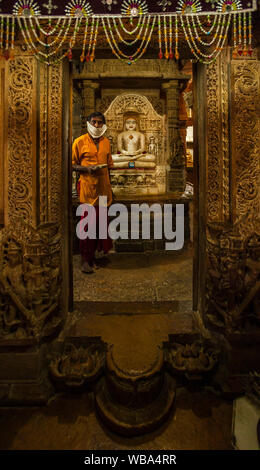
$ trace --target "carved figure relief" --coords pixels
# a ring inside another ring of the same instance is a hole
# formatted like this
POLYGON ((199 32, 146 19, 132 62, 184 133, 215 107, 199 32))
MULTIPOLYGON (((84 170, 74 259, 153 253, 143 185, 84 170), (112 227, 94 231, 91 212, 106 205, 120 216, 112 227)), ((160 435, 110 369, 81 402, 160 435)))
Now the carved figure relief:
POLYGON ((56 224, 46 224, 39 227, 37 231, 30 226, 26 225, 21 221, 16 227, 15 236, 11 227, 3 229, 0 233, 1 250, 0 260, 0 335, 4 338, 44 337, 52 333, 61 322, 60 300, 61 290, 60 248, 60 235, 56 224))

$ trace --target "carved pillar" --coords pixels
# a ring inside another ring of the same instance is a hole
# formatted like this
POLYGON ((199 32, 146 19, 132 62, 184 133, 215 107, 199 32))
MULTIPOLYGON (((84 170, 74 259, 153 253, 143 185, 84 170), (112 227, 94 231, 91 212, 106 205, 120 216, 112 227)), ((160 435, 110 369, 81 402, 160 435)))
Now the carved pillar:
POLYGON ((4 158, 5 152, 4 147, 5 147, 4 143, 5 125, 6 121, 5 114, 5 104, 4 106, 5 98, 5 75, 6 65, 5 61, 0 61, 0 152, 1 156, 0 161, 0 226, 4 224, 4 189, 5 185, 4 164, 4 158))
POLYGON ((44 402, 48 399, 49 389, 44 377, 45 357, 45 339, 58 333, 64 320, 65 312, 62 302, 63 281, 64 275, 62 268, 62 231, 64 218, 63 201, 64 193, 63 160, 64 152, 62 140, 63 117, 62 96, 63 81, 62 64, 49 67, 39 62, 27 52, 17 47, 14 60, 5 63, 5 73, 1 75, 1 88, 0 99, 3 100, 2 91, 6 89, 5 98, 5 131, 0 129, 0 148, 3 152, 5 176, 4 199, 4 226, 0 231, 0 382, 0 401, 7 403, 35 403, 44 402))
POLYGON ((259 61, 252 59, 230 59, 228 49, 223 51, 216 61, 207 68, 207 123, 208 147, 207 170, 207 304, 206 312, 209 324, 228 333, 233 332, 260 331, 259 310, 260 286, 259 272, 260 266, 260 177, 259 154, 260 149, 259 114, 260 85, 259 76, 259 61))
POLYGON ((178 191, 183 192, 185 188, 185 158, 183 145, 180 133, 179 112, 179 82, 177 78, 161 86, 166 91, 167 105, 168 133, 167 146, 168 162, 170 166, 170 169, 168 173, 168 191, 178 191))
POLYGON ((90 80, 83 80, 82 83, 82 98, 81 129, 83 135, 86 131, 86 127, 87 129, 86 122, 87 118, 94 110, 95 112, 95 94, 99 87, 99 83, 96 83, 90 80))

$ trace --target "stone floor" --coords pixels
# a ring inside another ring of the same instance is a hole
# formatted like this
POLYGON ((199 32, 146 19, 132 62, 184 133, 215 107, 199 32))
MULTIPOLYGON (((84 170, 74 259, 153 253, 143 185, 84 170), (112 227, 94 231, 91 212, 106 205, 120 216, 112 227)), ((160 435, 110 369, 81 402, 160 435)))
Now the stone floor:
POLYGON ((231 444, 232 402, 222 400, 209 392, 202 394, 197 391, 188 391, 183 389, 178 392, 175 404, 175 408, 165 424, 155 432, 135 438, 122 438, 108 431, 103 426, 97 418, 95 414, 92 394, 57 396, 47 407, 11 409, 0 409, 0 449, 33 450, 117 450, 121 449, 174 450, 225 450, 232 449, 231 444))
MULTIPOLYGON (((104 341, 113 345, 114 358, 124 367, 141 370, 157 355, 158 345, 167 340, 169 333, 188 332, 192 330, 192 249, 188 248, 180 252, 137 254, 110 254, 110 262, 91 275, 81 273, 79 256, 74 257, 74 289, 75 311, 69 318, 64 334, 75 336, 101 336, 104 341)), ((178 389, 174 407, 166 423, 155 432, 136 438, 122 438, 110 432, 104 427, 95 414, 93 397, 91 393, 57 395, 47 406, 30 408, 0 408, 0 449, 91 450, 145 449, 164 450, 224 450, 231 449, 232 402, 224 400, 207 390, 203 392, 193 389, 178 389)))
POLYGON ((187 247, 180 251, 149 252, 143 253, 110 253, 107 263, 101 263, 101 268, 92 274, 85 274, 80 271, 80 255, 75 255, 73 260, 74 268, 74 301, 130 302, 140 302, 183 301, 190 302, 190 309, 192 298, 192 247, 187 247))

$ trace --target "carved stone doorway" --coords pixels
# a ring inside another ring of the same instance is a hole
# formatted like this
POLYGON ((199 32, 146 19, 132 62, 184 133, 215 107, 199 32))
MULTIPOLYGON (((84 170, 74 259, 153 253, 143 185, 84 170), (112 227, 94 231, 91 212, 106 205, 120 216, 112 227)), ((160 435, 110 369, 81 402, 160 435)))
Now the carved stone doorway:
MULTIPOLYGON (((97 391, 97 407, 104 421, 113 429, 121 433, 137 434, 149 428, 148 422, 152 422, 155 428, 168 414, 175 395, 174 386, 167 374, 164 378, 160 375, 163 361, 161 346, 169 341, 169 337, 183 335, 194 338, 193 316, 194 304, 197 311, 198 294, 193 294, 194 289, 198 289, 198 280, 192 281, 193 273, 198 277, 198 209, 189 196, 182 197, 185 187, 177 195, 169 192, 160 196, 141 198, 139 202, 183 203, 185 207, 186 221, 186 232, 185 248, 179 253, 156 252, 155 243, 152 250, 141 241, 132 249, 128 242, 122 245, 110 255, 111 263, 103 266, 95 274, 87 275, 80 272, 80 256, 74 243, 73 267, 74 271, 73 286, 74 303, 73 326, 69 331, 69 336, 75 338, 86 337, 90 338, 101 337, 108 348, 107 364, 109 372, 97 391), (140 406, 145 417, 141 424, 140 417, 136 417, 137 424, 129 430, 129 425, 134 408, 129 405, 126 391, 129 386, 133 402, 137 399, 141 399, 140 406), (136 381, 145 381, 146 396, 150 396, 152 407, 147 413, 145 400, 134 392, 136 381), (125 407, 128 402, 129 409, 124 408, 124 417, 118 415, 118 403, 125 407), (151 385, 157 376, 160 377, 155 391, 151 385), (113 375, 114 386, 111 399, 110 379, 113 375), (165 404, 160 405, 163 395, 165 404), (193 239, 197 245, 194 250, 193 239), (165 383, 163 387, 161 380, 165 383)), ((75 88, 74 99, 74 139, 85 132, 84 119, 94 109, 105 112, 113 94, 117 92, 126 93, 124 89, 113 89, 110 96, 106 80, 90 79, 93 73, 89 77, 84 75, 84 80, 78 76, 74 77, 75 88), (106 87, 103 95, 97 91, 102 86, 106 87), (84 113, 82 109, 82 96, 84 105, 84 113), (79 112, 83 119, 79 119, 79 112)), ((173 79, 169 84, 169 75, 166 84, 161 87, 165 102, 157 94, 157 106, 161 106, 162 114, 167 115, 165 101, 169 109, 169 115, 167 121, 168 147, 173 138, 185 132, 185 127, 180 118, 176 119, 176 105, 179 110, 179 94, 173 79)), ((194 167, 189 180, 198 191, 197 149, 189 146, 187 150, 193 150, 194 167)), ((182 170, 181 164, 177 163, 172 171, 177 181, 182 170)), ((148 93, 148 99, 156 99, 143 88, 130 91, 141 94, 148 93)), ((128 199, 117 197, 117 202, 128 204, 133 201, 133 196, 128 199)), ((73 204, 74 217, 76 204, 75 180, 74 179, 73 204)), ((183 73, 183 91, 188 83, 187 74, 183 73)), ((198 134, 197 110, 196 111, 194 127, 198 134)), ((176 80, 179 85, 182 81, 179 75, 176 80)), ((196 146, 200 145, 195 137, 196 146)), ((138 201, 134 196, 134 203, 138 201)), ((74 218, 73 227, 76 222, 74 218)))

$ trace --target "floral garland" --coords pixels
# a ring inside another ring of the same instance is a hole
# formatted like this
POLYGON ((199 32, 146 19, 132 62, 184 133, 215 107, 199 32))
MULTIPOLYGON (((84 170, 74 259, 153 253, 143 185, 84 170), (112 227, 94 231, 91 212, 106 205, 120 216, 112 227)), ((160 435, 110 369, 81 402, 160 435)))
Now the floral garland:
MULTIPOLYGON (((178 0, 175 14, 148 14, 147 4, 146 0, 123 0, 121 11, 126 17, 123 22, 122 16, 106 15, 102 16, 102 23, 107 41, 114 55, 123 62, 131 65, 142 57, 146 51, 151 40, 156 21, 158 26, 159 59, 179 59, 179 29, 183 30, 185 39, 195 59, 209 65, 220 53, 225 45, 232 18, 233 22, 233 57, 252 55, 252 12, 243 10, 241 0, 216 0, 216 11, 202 15, 200 0, 178 0), (131 48, 136 45, 136 50, 132 53, 121 50, 120 44, 131 48)), ((95 52, 100 21, 100 16, 93 14, 90 4, 87 0, 70 0, 65 10, 67 16, 48 17, 48 25, 42 23, 40 16, 40 8, 34 0, 17 0, 13 8, 13 16, 7 15, 0 15, 0 58, 14 59, 14 47, 15 25, 17 23, 23 36, 24 42, 37 59, 49 65, 67 58, 72 61, 73 55, 72 50, 75 46, 78 33, 82 27, 84 34, 80 62, 91 62, 95 60, 95 52)), ((159 2, 166 7, 170 2, 159 2)))
POLYGON ((114 54, 118 59, 127 64, 130 65, 140 59, 146 51, 149 43, 151 39, 152 34, 155 24, 156 17, 154 17, 153 22, 151 26, 150 32, 148 35, 148 31, 151 18, 148 14, 145 33, 141 45, 137 49, 135 53, 130 55, 127 55, 122 52, 116 42, 113 33, 112 28, 109 29, 109 21, 108 24, 108 29, 105 20, 106 19, 102 17, 103 26, 107 40, 114 54), (145 40, 147 42, 143 48, 145 40), (110 39, 109 32, 111 36, 110 39))

